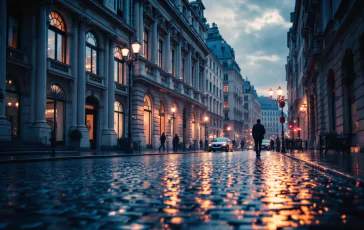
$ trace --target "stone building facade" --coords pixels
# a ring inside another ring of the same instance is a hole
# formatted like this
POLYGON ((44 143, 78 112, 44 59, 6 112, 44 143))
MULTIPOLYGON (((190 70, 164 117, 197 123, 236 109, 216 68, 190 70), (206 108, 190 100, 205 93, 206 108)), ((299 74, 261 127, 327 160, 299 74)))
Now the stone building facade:
POLYGON ((245 110, 244 115, 244 120, 243 135, 247 141, 252 141, 253 139, 251 133, 253 125, 256 124, 256 120, 261 118, 262 114, 261 111, 261 107, 259 102, 259 98, 255 89, 253 85, 247 79, 244 81, 243 88, 243 101, 245 110))
POLYGON ((280 137, 281 129, 281 124, 279 119, 281 116, 281 112, 278 107, 278 104, 270 99, 270 97, 262 96, 261 95, 258 99, 261 107, 261 123, 265 126, 266 134, 264 135, 266 140, 267 139, 274 138, 274 139, 279 135, 280 137))
POLYGON ((208 131, 207 135, 210 142, 214 138, 223 136, 223 95, 222 91, 223 89, 222 78, 223 70, 222 66, 219 61, 211 51, 206 60, 207 60, 205 68, 205 77, 206 75, 205 87, 206 91, 205 92, 207 96, 207 104, 208 108, 207 115, 209 119, 208 124, 208 131))
POLYGON ((217 25, 214 22, 211 27, 209 26, 207 34, 207 45, 212 51, 215 54, 223 68, 222 72, 223 78, 223 98, 224 136, 229 137, 230 140, 235 140, 238 144, 242 137, 244 121, 243 117, 246 110, 243 106, 243 97, 242 88, 244 81, 241 74, 241 70, 235 59, 235 51, 222 37, 219 32, 217 25))
POLYGON ((348 134, 351 146, 364 148, 364 115, 363 111, 364 97, 364 59, 363 52, 364 42, 363 38, 364 26, 364 2, 359 0, 347 1, 343 0, 307 1, 296 0, 295 12, 291 14, 293 25, 288 33, 287 40, 289 51, 286 68, 287 78, 287 85, 290 99, 289 116, 290 124, 298 118, 304 131, 303 135, 308 139, 310 148, 317 148, 319 144, 319 135, 329 132, 348 134))
POLYGON ((121 1, 41 1, 31 2, 19 0, 12 1, 1 0, 0 54, 0 88, 5 94, 5 98, 0 104, 0 136, 2 140, 16 139, 48 142, 50 130, 56 129, 56 138, 59 145, 70 145, 68 134, 69 130, 78 129, 82 132, 81 147, 97 149, 116 147, 116 137, 127 137, 128 115, 132 116, 132 134, 134 140, 140 140, 142 148, 158 148, 159 137, 162 132, 166 132, 170 149, 172 134, 179 134, 181 142, 189 143, 198 142, 203 128, 201 118, 207 108, 204 92, 204 71, 205 59, 209 51, 205 43, 205 34, 207 30, 203 13, 204 7, 200 0, 191 3, 186 0, 164 1, 127 0, 121 1), (128 111, 128 69, 122 61, 121 48, 133 42, 135 37, 142 45, 138 61, 133 69, 132 111, 128 111), (174 115, 171 111, 172 107, 177 108, 174 115))

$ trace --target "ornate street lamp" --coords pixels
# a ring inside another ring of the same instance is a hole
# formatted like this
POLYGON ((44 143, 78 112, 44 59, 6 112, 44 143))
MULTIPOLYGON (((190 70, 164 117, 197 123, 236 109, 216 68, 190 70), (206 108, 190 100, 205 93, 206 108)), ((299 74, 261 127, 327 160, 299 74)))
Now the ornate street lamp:
POLYGON ((205 151, 208 151, 208 140, 207 136, 208 134, 207 125, 209 121, 209 118, 206 114, 204 117, 205 133, 205 151))
POLYGON ((171 127, 172 131, 171 129, 172 135, 173 138, 174 134, 174 122, 176 109, 175 105, 172 105, 171 109, 172 115, 171 120, 172 118, 172 125, 171 127))
POLYGON ((132 130, 131 126, 132 120, 132 75, 132 69, 134 65, 138 60, 138 55, 140 51, 141 45, 135 38, 135 40, 131 45, 131 50, 125 43, 124 46, 121 50, 122 54, 122 62, 127 64, 129 71, 129 75, 128 96, 128 107, 129 111, 128 120, 128 142, 126 150, 128 152, 133 152, 132 139, 132 130), (132 50, 132 53, 129 51, 132 50))
POLYGON ((281 114, 280 121, 282 125, 282 129, 281 133, 282 137, 282 147, 281 151, 282 153, 286 153, 285 147, 284 130, 284 125, 285 121, 283 109, 285 105, 285 101, 286 103, 287 101, 283 95, 283 90, 279 85, 279 88, 277 90, 277 98, 273 98, 274 92, 271 87, 268 91, 271 100, 277 103, 282 110, 281 109, 281 114))

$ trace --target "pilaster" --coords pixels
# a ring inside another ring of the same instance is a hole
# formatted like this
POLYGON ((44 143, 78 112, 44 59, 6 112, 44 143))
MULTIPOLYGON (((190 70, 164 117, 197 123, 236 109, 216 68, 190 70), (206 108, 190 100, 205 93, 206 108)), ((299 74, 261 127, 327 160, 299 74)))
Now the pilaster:
POLYGON ((157 21, 159 20, 155 20, 154 24, 152 26, 152 36, 151 53, 151 60, 154 64, 158 65, 159 64, 158 61, 158 25, 157 21))
POLYGON ((72 88, 72 128, 78 127, 77 126, 77 97, 78 87, 77 89, 78 84, 77 83, 78 79, 77 74, 78 68, 78 51, 77 53, 78 47, 78 22, 76 17, 73 17, 72 24, 71 50, 71 55, 72 71, 72 75, 74 79, 73 81, 72 88))

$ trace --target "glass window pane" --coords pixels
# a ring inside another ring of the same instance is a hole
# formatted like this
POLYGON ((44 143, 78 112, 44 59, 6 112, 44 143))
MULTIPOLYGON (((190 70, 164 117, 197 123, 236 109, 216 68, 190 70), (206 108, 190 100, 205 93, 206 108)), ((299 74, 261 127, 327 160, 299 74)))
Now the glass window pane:
POLYGON ((57 34, 57 56, 56 60, 61 61, 59 62, 63 62, 63 36, 61 34, 57 34))
POLYGON ((117 134, 118 139, 120 137, 118 127, 118 113, 116 112, 114 112, 114 129, 117 134))
POLYGON ((94 50, 92 50, 92 73, 97 74, 97 52, 94 50))
POLYGON ((125 84, 123 81, 123 66, 121 62, 118 62, 118 67, 119 65, 118 71, 119 69, 118 75, 119 83, 121 84, 125 84))
POLYGON ((55 32, 51 30, 48 29, 48 57, 54 59, 55 59, 55 32))
POLYGON ((124 115, 120 113, 118 117, 119 117, 119 124, 118 129, 119 127, 119 134, 121 138, 124 134, 124 127, 123 123, 124 117, 123 117, 124 115))
POLYGON ((114 61, 114 81, 117 82, 118 82, 118 62, 116 61, 114 61))
POLYGON ((59 141, 64 141, 64 106, 64 102, 60 101, 57 101, 56 106, 56 129, 57 127, 56 136, 56 140, 59 141))
POLYGON ((91 72, 91 48, 87 47, 86 48, 86 71, 91 72))

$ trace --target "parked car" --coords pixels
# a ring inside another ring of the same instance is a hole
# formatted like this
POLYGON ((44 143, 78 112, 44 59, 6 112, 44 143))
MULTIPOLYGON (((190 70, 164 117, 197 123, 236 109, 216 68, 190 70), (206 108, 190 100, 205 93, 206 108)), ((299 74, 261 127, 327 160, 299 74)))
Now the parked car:
POLYGON ((227 152, 229 151, 233 151, 233 145, 231 141, 227 138, 226 137, 223 137, 219 138, 215 138, 209 145, 208 151, 211 152, 211 151, 215 152, 217 150, 222 150, 227 152))
POLYGON ((270 140, 263 140, 262 143, 261 150, 270 150, 270 140))

